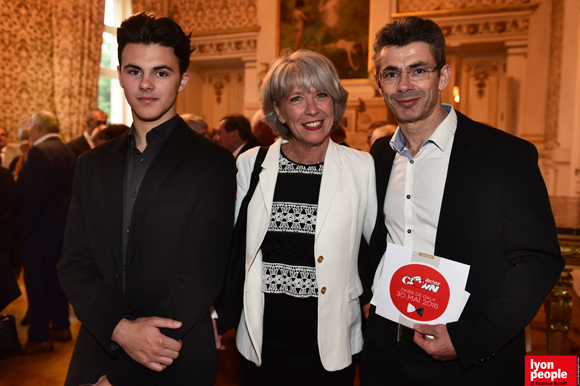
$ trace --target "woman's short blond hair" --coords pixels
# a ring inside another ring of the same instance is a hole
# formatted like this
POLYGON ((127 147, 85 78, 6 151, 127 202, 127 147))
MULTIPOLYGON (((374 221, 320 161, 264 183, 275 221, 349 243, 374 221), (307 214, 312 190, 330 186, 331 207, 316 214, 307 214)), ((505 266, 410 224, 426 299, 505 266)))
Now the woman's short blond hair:
POLYGON ((308 90, 312 87, 318 92, 324 92, 332 98, 334 103, 334 120, 332 130, 336 128, 340 122, 344 113, 348 97, 348 93, 341 84, 336 70, 332 62, 327 58, 317 52, 306 50, 299 50, 292 53, 290 50, 284 50, 279 57, 273 61, 261 87, 262 105, 266 121, 272 128, 275 134, 285 139, 291 139, 291 132, 287 125, 280 122, 274 108, 274 103, 280 106, 282 100, 297 87, 308 90))

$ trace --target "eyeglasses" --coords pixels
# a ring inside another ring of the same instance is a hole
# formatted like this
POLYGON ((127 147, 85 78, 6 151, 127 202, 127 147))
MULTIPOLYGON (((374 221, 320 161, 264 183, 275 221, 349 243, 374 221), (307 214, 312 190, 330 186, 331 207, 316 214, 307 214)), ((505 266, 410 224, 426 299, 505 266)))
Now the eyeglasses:
POLYGON ((377 79, 382 82, 389 83, 397 83, 401 80, 403 72, 408 74, 410 81, 415 81, 424 80, 429 78, 432 72, 437 71, 445 65, 445 63, 442 63, 433 68, 429 68, 424 66, 420 66, 412 69, 404 71, 390 70, 386 70, 378 74, 377 75, 377 79))

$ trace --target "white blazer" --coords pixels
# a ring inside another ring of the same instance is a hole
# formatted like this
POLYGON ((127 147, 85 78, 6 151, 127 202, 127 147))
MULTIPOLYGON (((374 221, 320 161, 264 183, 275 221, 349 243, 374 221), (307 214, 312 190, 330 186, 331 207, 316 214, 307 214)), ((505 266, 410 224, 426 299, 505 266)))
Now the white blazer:
MULTIPOLYGON (((330 142, 325 157, 319 196, 315 235, 314 256, 318 293, 318 343, 322 364, 327 371, 336 371, 351 365, 352 355, 362 351, 361 316, 359 298, 363 291, 357 267, 361 233, 369 240, 375 223, 377 206, 375 184, 374 162, 369 154, 330 142)), ((270 148, 263 162, 259 182, 248 207, 246 258, 246 278, 244 288, 244 307, 237 333, 236 342, 238 350, 244 357, 260 366, 263 335, 264 294, 261 289, 262 279, 262 254, 260 247, 267 231, 270 220, 274 192, 278 174, 280 149, 284 140, 279 139, 270 148)), ((242 154, 238 159, 236 218, 243 198, 246 194, 259 148, 257 147, 242 154)))

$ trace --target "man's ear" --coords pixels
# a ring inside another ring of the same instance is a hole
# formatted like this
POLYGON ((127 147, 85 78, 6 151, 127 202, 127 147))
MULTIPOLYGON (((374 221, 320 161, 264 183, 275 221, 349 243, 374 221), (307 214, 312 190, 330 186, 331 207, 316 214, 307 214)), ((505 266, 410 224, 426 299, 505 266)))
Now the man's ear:
POLYGON ((439 78, 439 83, 438 87, 439 91, 443 91, 447 86, 449 83, 451 76, 451 74, 452 70, 450 65, 446 64, 441 69, 441 74, 439 78))
POLYGON ((188 83, 190 77, 189 73, 186 72, 181 75, 180 85, 177 91, 181 93, 184 90, 188 83))
POLYGON ((380 80, 378 76, 379 75, 375 75, 375 81, 377 86, 378 92, 381 96, 383 96, 383 92, 380 80))
POLYGON ((117 69, 118 77, 121 89, 122 88, 124 88, 121 74, 121 69, 119 64, 117 67, 117 69))

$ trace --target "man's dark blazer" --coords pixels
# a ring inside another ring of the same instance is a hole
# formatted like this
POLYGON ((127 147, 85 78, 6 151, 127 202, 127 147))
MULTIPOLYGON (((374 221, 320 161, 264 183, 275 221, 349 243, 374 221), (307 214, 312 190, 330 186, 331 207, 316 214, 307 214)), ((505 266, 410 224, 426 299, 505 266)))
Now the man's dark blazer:
POLYGON ((0 165, 0 311, 2 311, 8 304, 21 295, 21 293, 12 269, 9 259, 9 253, 13 235, 14 215, 16 211, 16 189, 14 180, 10 172, 5 168, 0 165))
POLYGON ((238 154, 238 156, 248 150, 255 147, 260 146, 261 146, 260 142, 254 137, 253 137, 245 143, 238 154))
POLYGON ((17 228, 21 244, 62 241, 70 201, 72 193, 72 184, 77 156, 57 137, 50 137, 40 144, 32 146, 28 154, 28 158, 19 175, 17 182, 19 201, 17 220, 17 228))
POLYGON ((209 309, 222 287, 229 253, 231 233, 233 228, 236 185, 234 159, 230 152, 193 131, 180 119, 162 146, 146 173, 136 199, 132 215, 125 268, 122 263, 123 188, 128 145, 126 133, 82 155, 76 169, 72 200, 66 229, 63 256, 58 268, 61 283, 82 325, 69 369, 66 385, 77 385, 88 382, 93 383, 105 373, 112 385, 149 385, 214 384, 216 375, 216 351, 209 309), (126 316, 133 318, 156 316, 175 319, 184 323, 180 329, 163 329, 163 333, 183 343, 179 358, 163 372, 157 373, 135 362, 120 348, 111 343, 111 335, 118 322, 126 316), (126 276, 123 294, 123 268, 126 276))
POLYGON ((72 140, 67 144, 77 155, 77 157, 84 153, 85 152, 91 149, 91 148, 84 135, 82 135, 72 140))
MULTIPOLYGON (((459 359, 442 362, 452 385, 522 385, 524 381, 524 329, 532 320, 548 294, 556 283, 564 266, 557 239, 556 230, 547 192, 538 165, 538 152, 532 144, 501 131, 476 122, 457 112, 458 121, 446 179, 435 245, 435 255, 471 265, 466 289, 471 295, 459 321, 447 324, 448 331, 459 359)), ((379 208, 377 224, 370 243, 372 264, 375 270, 385 249, 386 235, 383 205, 395 152, 390 147, 389 138, 377 140, 371 151, 375 159, 379 208)))

